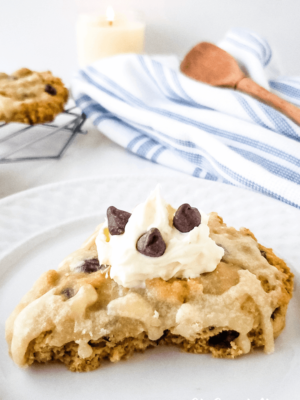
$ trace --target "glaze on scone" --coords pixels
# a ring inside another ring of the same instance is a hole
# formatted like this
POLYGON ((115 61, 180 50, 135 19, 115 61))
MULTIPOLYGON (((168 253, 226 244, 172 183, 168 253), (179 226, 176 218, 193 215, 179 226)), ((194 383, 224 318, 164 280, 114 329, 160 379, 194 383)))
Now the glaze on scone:
POLYGON ((38 72, 32 71, 24 67, 10 75, 4 73, 0 73, 0 121, 8 122, 18 122, 28 124, 35 124, 49 122, 53 120, 57 114, 63 111, 66 102, 68 98, 68 91, 59 78, 53 76, 50 71, 42 72, 38 72))
MULTIPOLYGON (((104 226, 98 227, 94 234, 79 249, 64 260, 56 271, 51 270, 42 275, 31 290, 25 296, 9 318, 6 325, 6 337, 13 360, 20 366, 27 366, 35 362, 62 361, 73 371, 88 371, 98 368, 104 359, 114 362, 129 356, 135 351, 141 351, 160 344, 172 344, 192 353, 212 353, 213 357, 233 358, 248 353, 254 348, 262 346, 267 354, 274 351, 274 340, 284 328, 286 311, 293 289, 293 276, 284 261, 275 256, 272 250, 258 244, 253 234, 244 227, 239 231, 231 227, 227 227, 216 213, 210 213, 208 223, 210 238, 225 252, 222 258, 213 272, 205 272, 194 278, 173 277, 167 281, 159 277, 145 280, 145 285, 126 287, 118 283, 110 277, 110 266, 103 264, 99 266, 96 239, 104 226)), ((169 222, 171 229, 175 229, 172 223, 175 210, 168 206, 169 222)), ((112 239, 106 230, 107 241, 112 239)))

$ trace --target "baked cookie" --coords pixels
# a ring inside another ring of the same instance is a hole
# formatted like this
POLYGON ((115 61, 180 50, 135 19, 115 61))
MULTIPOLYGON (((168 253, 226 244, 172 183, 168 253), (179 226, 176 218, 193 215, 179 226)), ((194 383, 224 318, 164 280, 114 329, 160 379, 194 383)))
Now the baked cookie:
POLYGON ((62 361, 72 371, 89 371, 98 368, 105 359, 115 362, 128 357, 134 352, 164 344, 171 344, 193 353, 211 353, 214 357, 233 358, 248 353, 256 347, 264 347, 266 354, 274 351, 274 340, 284 328, 287 309, 293 290, 293 275, 283 260, 277 257, 272 250, 258 244, 253 234, 246 228, 238 230, 227 226, 216 213, 206 214, 184 203, 176 211, 162 199, 156 189, 144 203, 137 205, 132 214, 109 206, 106 220, 79 249, 66 258, 57 269, 45 272, 25 296, 6 322, 6 337, 12 358, 16 364, 22 367, 38 362, 62 361))
POLYGON ((28 124, 35 124, 49 122, 53 120, 57 114, 63 111, 66 102, 68 98, 68 91, 63 84, 60 78, 54 77, 50 71, 42 72, 37 72, 23 68, 10 75, 0 72, 0 121, 8 122, 18 122, 28 124))

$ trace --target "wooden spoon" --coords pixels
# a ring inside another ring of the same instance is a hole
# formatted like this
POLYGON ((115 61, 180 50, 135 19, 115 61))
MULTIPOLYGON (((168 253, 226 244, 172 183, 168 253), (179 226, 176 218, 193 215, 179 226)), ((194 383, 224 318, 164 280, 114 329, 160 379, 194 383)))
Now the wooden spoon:
POLYGON ((264 103, 276 109, 284 114, 300 126, 300 109, 265 89, 246 76, 241 70, 237 62, 232 56, 222 49, 210 43, 202 42, 195 46, 185 57, 180 66, 181 71, 186 75, 198 81, 215 86, 232 88, 243 92, 250 95, 264 103))

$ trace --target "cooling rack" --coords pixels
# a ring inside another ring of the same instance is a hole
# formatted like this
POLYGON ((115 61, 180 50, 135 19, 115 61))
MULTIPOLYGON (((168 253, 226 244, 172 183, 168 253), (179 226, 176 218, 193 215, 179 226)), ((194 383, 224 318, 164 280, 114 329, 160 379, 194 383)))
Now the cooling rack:
POLYGON ((77 134, 86 134, 87 132, 81 129, 86 117, 75 105, 65 110, 60 114, 56 118, 52 123, 39 124, 35 125, 28 125, 16 123, 0 123, 0 163, 9 163, 35 160, 56 159, 60 159, 71 144, 75 138, 77 134))

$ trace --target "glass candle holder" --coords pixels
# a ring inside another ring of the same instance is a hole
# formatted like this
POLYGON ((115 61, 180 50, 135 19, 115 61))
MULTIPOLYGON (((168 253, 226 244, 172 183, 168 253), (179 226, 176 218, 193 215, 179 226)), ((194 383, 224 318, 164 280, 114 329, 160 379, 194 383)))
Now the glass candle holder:
POLYGON ((77 34, 77 46, 79 67, 83 67, 101 58, 108 57, 118 54, 127 53, 142 53, 144 49, 145 23, 138 20, 138 15, 131 10, 125 13, 116 12, 110 6, 106 10, 98 11, 93 13, 81 12, 79 15, 76 28, 77 34))

